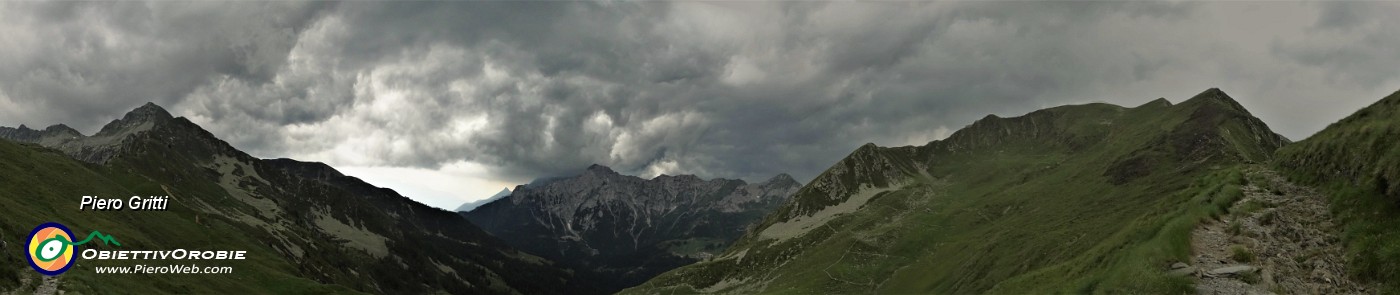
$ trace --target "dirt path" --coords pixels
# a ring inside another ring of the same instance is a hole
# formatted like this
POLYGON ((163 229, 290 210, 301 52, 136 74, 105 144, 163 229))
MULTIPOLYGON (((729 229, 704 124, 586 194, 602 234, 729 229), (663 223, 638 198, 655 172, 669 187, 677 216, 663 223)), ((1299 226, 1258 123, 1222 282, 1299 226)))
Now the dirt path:
POLYGON ((23 294, 50 295, 57 294, 61 294, 58 287, 60 281, 58 277, 41 275, 26 268, 29 273, 20 275, 19 281, 20 285, 12 289, 0 291, 0 294, 6 295, 23 294))
POLYGON ((1188 267, 1198 278, 1197 291, 1201 294, 1342 294, 1375 293, 1374 286, 1358 284, 1346 276, 1343 252, 1338 235, 1340 229, 1333 220, 1325 197, 1309 188, 1293 185, 1269 169, 1257 169, 1248 172, 1251 181, 1244 189, 1244 197, 1230 208, 1229 213, 1216 220, 1207 221, 1192 232, 1193 260, 1188 267))
POLYGON ((42 276, 42 282, 36 290, 34 294, 39 295, 51 295, 57 293, 57 288, 59 280, 56 276, 42 276))

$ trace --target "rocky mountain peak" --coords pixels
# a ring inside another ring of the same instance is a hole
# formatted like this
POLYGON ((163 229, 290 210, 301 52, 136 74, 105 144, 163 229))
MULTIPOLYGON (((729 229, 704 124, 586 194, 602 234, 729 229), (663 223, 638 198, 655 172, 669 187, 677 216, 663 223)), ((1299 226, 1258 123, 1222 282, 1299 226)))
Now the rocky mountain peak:
POLYGON ((1183 102, 1181 105, 1186 106, 1200 107, 1213 106, 1223 107, 1228 110, 1242 112, 1248 114, 1247 110, 1233 98, 1223 91, 1218 88, 1211 88, 1202 92, 1183 102))
POLYGON ((1153 100, 1138 107, 1138 108, 1151 107, 1168 107, 1172 106, 1171 102, 1164 98, 1158 98, 1153 100))
MULTIPOLYGON (((57 124, 48 127, 44 129, 45 133, 57 135, 62 135, 81 136, 82 134, 76 130, 64 124, 57 124)), ((21 129, 25 126, 21 125, 21 129)))
POLYGON ((601 175, 617 175, 618 173, 609 167, 597 164, 593 164, 586 168, 585 172, 586 174, 601 175))
POLYGON ((780 173, 763 182, 767 185, 784 185, 794 183, 798 183, 793 177, 786 173, 780 173))
POLYGON ((149 102, 123 115, 121 119, 114 120, 103 127, 97 134, 97 136, 110 135, 127 132, 131 132, 148 130, 156 124, 165 122, 173 119, 172 115, 158 105, 149 102))
POLYGON ((697 176, 691 174, 669 175, 663 174, 655 177, 655 179, 679 182, 703 182, 704 180, 697 176))
POLYGON ((170 114, 163 108, 156 104, 152 102, 148 102, 128 113, 127 116, 131 116, 135 115, 138 116, 157 117, 172 118, 171 114, 170 114))

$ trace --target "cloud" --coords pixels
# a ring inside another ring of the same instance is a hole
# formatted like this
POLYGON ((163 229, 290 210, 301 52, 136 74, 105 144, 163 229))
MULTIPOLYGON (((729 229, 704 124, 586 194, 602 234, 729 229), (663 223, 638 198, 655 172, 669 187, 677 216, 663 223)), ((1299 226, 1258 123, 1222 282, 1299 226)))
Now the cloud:
POLYGON ((250 81, 266 81, 284 64, 287 49, 322 6, 314 4, 270 3, 255 5, 202 2, 149 4, 143 3, 14 2, 0 4, 0 30, 6 39, 0 49, 0 86, 10 100, 46 111, 41 113, 10 113, 17 119, 48 124, 63 122, 85 129, 95 129, 108 118, 119 116, 112 111, 131 108, 145 101, 173 104, 213 76, 222 75, 250 81))
POLYGON ((0 49, 0 123, 40 125, 67 122, 88 131, 143 101, 157 101, 254 155, 324 161, 338 166, 447 172, 455 165, 474 165, 494 183, 521 183, 536 177, 571 174, 595 162, 640 175, 683 173, 760 180, 783 171, 808 180, 861 144, 912 145, 938 139, 990 112, 1007 117, 1055 105, 1101 101, 1133 106, 1161 96, 1178 101, 1209 87, 1222 87, 1280 132, 1297 140, 1400 87, 1396 37, 1395 6, 1387 3, 896 2, 892 3, 777 2, 488 2, 204 3, 4 3, 0 8, 5 39, 0 49))

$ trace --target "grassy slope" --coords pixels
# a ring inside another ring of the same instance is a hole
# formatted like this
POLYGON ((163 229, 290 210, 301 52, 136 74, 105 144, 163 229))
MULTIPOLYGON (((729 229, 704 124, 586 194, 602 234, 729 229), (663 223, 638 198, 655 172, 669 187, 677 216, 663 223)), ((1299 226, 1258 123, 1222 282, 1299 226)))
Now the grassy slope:
MULTIPOLYGON (((37 279, 37 274, 27 268, 22 249, 28 232, 39 223, 54 221, 67 225, 80 237, 94 230, 112 235, 125 246, 121 249, 172 250, 176 247, 203 250, 225 249, 250 251, 249 260, 194 262, 201 265, 235 267, 231 275, 203 275, 193 274, 171 275, 96 275, 93 268, 97 266, 129 266, 147 261, 113 261, 79 260, 72 269, 60 276, 64 290, 89 293, 354 293, 342 287, 321 284, 295 276, 295 268, 281 258, 258 253, 274 253, 265 244, 242 234, 225 220, 207 216, 202 219, 203 226, 195 223, 193 214, 172 202, 170 211, 77 211, 78 203, 82 195, 94 195, 124 199, 135 194, 158 194, 160 186, 137 175, 79 162, 55 150, 0 140, 0 187, 0 208, 6 208, 6 214, 0 214, 0 230, 9 249, 0 258, 4 267, 0 267, 0 288, 8 289, 19 285, 20 275, 37 279)), ((94 243, 82 246, 103 249, 117 249, 94 243)), ((158 264, 167 264, 175 261, 149 261, 158 264)))
POLYGON ((1400 227, 1400 91, 1335 123, 1309 138, 1284 148, 1278 152, 1276 166, 1293 180, 1315 186, 1331 195, 1333 210, 1343 221, 1345 228, 1343 239, 1348 250, 1349 268, 1358 278, 1382 283, 1387 293, 1400 293, 1400 231, 1395 230, 1400 227))
MULTIPOLYGON (((720 291, 796 293, 828 292, 937 293, 1043 293, 1047 291, 1087 293, 1169 293, 1190 291, 1190 281, 1162 275, 1170 261, 1185 261, 1189 253, 1189 230, 1198 220, 1220 210, 1216 205, 1238 197, 1239 174, 1235 165, 1263 161, 1282 141, 1231 101, 1219 99, 1210 91, 1175 107, 1158 101, 1133 109, 1101 104, 1053 108, 1010 119, 986 118, 948 138, 920 148, 880 148, 896 171, 919 167, 928 173, 905 173, 907 179, 900 189, 876 196, 856 212, 840 216, 802 236, 780 242, 751 233, 719 259, 673 270, 629 292, 673 292, 720 291)), ((755 231, 843 199, 820 194, 831 190, 814 181, 755 231)), ((844 166, 863 152, 859 151, 832 169, 844 166)))

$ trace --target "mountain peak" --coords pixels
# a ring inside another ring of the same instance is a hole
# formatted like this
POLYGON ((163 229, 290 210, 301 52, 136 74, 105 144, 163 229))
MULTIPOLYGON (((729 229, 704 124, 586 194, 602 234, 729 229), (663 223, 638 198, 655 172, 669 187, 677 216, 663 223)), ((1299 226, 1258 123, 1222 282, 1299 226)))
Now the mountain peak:
POLYGON ((126 132, 132 132, 146 130, 158 123, 174 119, 165 109, 151 102, 147 103, 127 113, 120 119, 114 120, 103 127, 96 135, 111 135, 126 132))
POLYGON ((795 180, 792 176, 786 173, 780 173, 772 177, 762 183, 764 185, 770 186, 777 185, 796 185, 800 186, 800 183, 795 180))
POLYGON ((1210 88, 1181 103, 1181 105, 1194 105, 1198 106, 1211 104, 1222 105, 1230 109, 1246 112, 1248 112, 1245 108, 1234 99, 1223 91, 1218 88, 1210 88))
POLYGON ((586 168, 585 173, 596 174, 618 174, 609 167, 597 164, 593 164, 586 168))
POLYGON ((55 124, 44 129, 44 133, 55 134, 60 134, 74 136, 78 136, 82 134, 74 129, 64 124, 55 124))
POLYGON ((1157 98, 1136 108, 1153 107, 1168 107, 1172 106, 1171 102, 1164 98, 1157 98))
POLYGON ((151 102, 148 102, 128 113, 125 118, 139 117, 137 118, 162 118, 167 119, 174 118, 165 109, 151 102))
POLYGON ((776 175, 767 180, 766 182, 783 181, 795 181, 792 176, 786 173, 780 173, 776 175))

